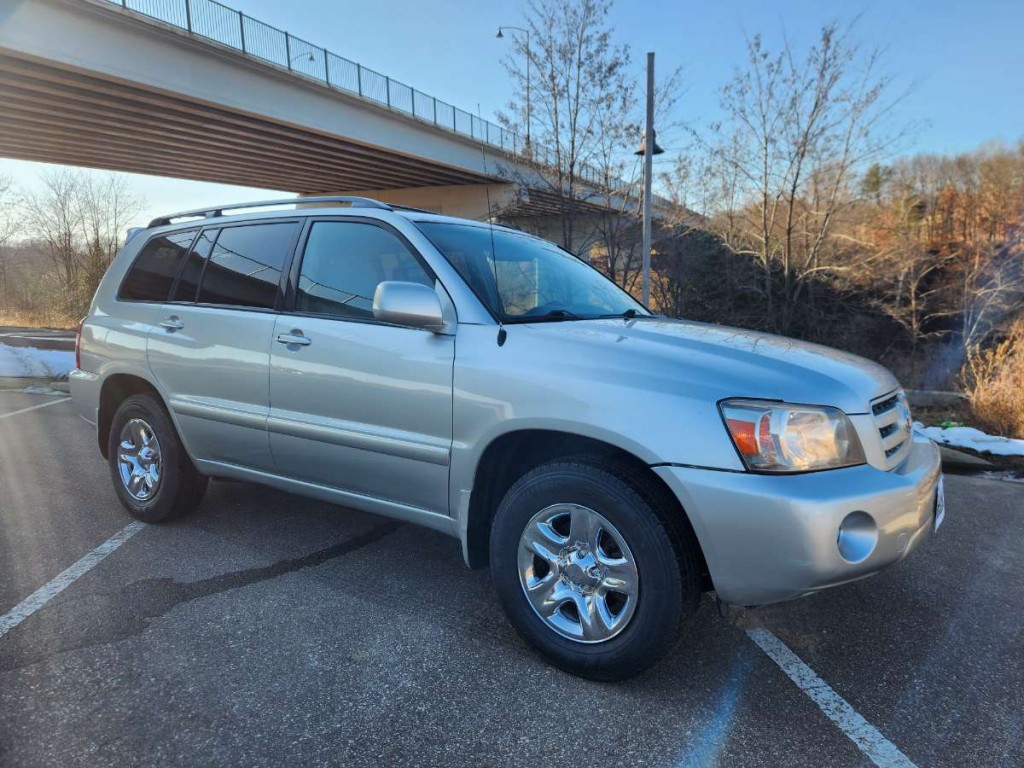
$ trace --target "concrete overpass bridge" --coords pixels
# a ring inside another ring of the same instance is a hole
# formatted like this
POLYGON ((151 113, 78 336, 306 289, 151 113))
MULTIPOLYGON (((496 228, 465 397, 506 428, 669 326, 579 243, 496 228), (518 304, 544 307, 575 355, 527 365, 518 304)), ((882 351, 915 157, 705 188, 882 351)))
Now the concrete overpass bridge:
MULTIPOLYGON (((518 222, 533 215, 541 223, 559 212, 544 176, 539 148, 530 148, 530 159, 518 136, 499 126, 211 0, 0 0, 0 156, 11 158, 283 190, 303 194, 356 194, 482 220, 498 209, 515 213, 518 222)), ((596 194, 586 204, 594 213, 636 204, 619 196, 596 194)), ((607 186, 596 171, 583 172, 595 192, 607 186)))

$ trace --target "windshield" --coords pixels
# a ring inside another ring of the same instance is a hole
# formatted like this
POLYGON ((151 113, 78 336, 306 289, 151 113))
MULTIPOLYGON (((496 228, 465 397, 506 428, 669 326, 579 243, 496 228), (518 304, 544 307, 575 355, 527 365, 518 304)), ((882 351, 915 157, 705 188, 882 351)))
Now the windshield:
POLYGON ((645 316, 650 314, 642 305, 600 273, 571 254, 548 242, 523 234, 490 227, 436 222, 418 222, 420 227, 497 318, 504 322, 532 322, 540 320, 568 320, 615 316, 645 316))

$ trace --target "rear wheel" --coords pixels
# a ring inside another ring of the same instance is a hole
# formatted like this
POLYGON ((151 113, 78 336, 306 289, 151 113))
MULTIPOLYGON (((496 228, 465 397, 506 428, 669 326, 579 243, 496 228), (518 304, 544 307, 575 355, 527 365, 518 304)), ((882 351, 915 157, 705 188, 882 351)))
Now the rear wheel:
POLYGON ((108 437, 108 461, 114 486, 122 503, 135 518, 152 523, 167 521, 192 511, 199 505, 209 481, 197 471, 188 456, 167 413, 160 402, 150 395, 135 395, 123 401, 114 415, 108 437))
POLYGON ((552 462, 529 472, 512 486, 499 506, 492 529, 491 550, 492 579, 510 619, 521 635, 552 663, 574 674, 598 680, 620 680, 637 674, 662 656, 676 637, 683 618, 695 609, 699 591, 699 558, 692 535, 686 537, 683 525, 672 522, 677 509, 668 509, 664 499, 625 466, 612 462, 584 458, 552 462))

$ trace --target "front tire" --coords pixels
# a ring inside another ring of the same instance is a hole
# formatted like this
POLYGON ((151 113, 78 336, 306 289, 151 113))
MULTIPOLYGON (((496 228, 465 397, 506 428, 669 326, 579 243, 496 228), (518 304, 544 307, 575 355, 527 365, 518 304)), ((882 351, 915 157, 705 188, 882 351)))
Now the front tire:
POLYGON ((509 489, 498 508, 491 533, 490 552, 493 582, 506 612, 517 631, 551 663, 573 674, 596 680, 619 680, 634 676, 658 660, 675 640, 683 619, 695 610, 700 591, 699 558, 695 542, 682 521, 674 520, 680 513, 645 479, 621 464, 585 457, 546 463, 523 476, 509 489))
POLYGON ((193 511, 200 503, 208 485, 208 479, 199 474, 188 456, 166 411, 157 399, 149 395, 134 395, 124 400, 114 415, 108 437, 108 462, 114 486, 120 500, 133 517, 147 523, 165 522, 193 511))

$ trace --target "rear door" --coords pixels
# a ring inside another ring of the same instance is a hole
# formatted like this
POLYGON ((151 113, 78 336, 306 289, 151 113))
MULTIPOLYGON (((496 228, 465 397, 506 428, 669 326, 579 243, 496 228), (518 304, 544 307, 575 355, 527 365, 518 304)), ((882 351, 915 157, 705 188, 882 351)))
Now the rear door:
POLYGON ((301 255, 297 255, 289 311, 278 317, 271 351, 269 432, 272 451, 280 474, 347 491, 356 495, 448 514, 448 467, 452 436, 452 381, 455 337, 435 334, 425 330, 379 323, 373 318, 372 303, 377 284, 385 280, 412 281, 436 287, 436 278, 412 247, 396 231, 375 220, 347 218, 343 220, 316 220, 308 224, 301 255))
POLYGON ((204 229, 191 250, 175 286, 149 338, 148 353, 150 366, 165 391, 187 446, 195 459, 232 464, 264 471, 274 470, 266 428, 269 401, 269 350, 277 314, 282 302, 281 285, 283 271, 301 227, 297 220, 275 220, 204 229))
POLYGON ((195 227, 153 236, 141 244, 138 252, 116 291, 114 307, 99 305, 82 330, 90 335, 89 354, 83 361, 88 370, 97 370, 105 363, 115 362, 133 367, 145 367, 148 338, 160 317, 164 304, 168 301, 177 276, 199 230, 195 227))

